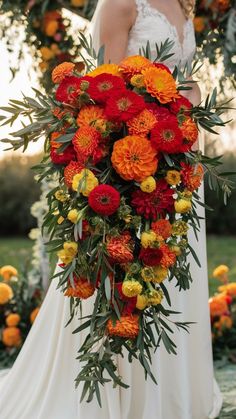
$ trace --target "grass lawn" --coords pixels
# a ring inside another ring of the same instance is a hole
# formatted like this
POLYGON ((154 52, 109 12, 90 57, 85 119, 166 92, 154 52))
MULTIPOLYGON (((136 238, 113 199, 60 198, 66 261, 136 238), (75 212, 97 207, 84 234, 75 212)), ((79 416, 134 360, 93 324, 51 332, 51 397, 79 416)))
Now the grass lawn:
MULTIPOLYGON (((236 237, 220 236, 208 236, 207 240, 208 252, 209 287, 211 296, 214 293, 219 285, 218 281, 212 278, 212 271, 217 265, 224 264, 228 265, 230 269, 230 280, 236 282, 236 237)), ((0 267, 7 264, 10 264, 16 267, 19 271, 26 267, 30 264, 32 254, 31 250, 33 242, 27 238, 2 238, 0 241, 0 267)))

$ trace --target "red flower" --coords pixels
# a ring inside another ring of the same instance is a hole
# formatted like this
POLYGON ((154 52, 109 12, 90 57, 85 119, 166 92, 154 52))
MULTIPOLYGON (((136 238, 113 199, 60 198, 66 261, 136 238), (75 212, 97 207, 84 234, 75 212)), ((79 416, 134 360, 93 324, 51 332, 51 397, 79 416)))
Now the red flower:
POLYGON ((161 68, 159 69, 165 70, 170 74, 172 74, 170 70, 166 65, 159 63, 153 63, 153 65, 157 68, 161 68))
POLYGON ((168 109, 162 106, 160 106, 155 103, 151 102, 152 103, 146 103, 146 107, 149 111, 153 113, 157 120, 158 121, 162 121, 168 119, 171 115, 171 114, 168 109))
POLYGON ((158 122, 157 123, 151 132, 151 141, 153 148, 159 152, 163 152, 171 154, 172 153, 177 153, 181 152, 181 148, 183 143, 183 136, 181 131, 178 125, 178 119, 174 116, 170 116, 169 118, 158 122))
POLYGON ((192 106, 191 102, 186 98, 184 96, 180 96, 180 98, 179 98, 174 101, 170 103, 170 109, 174 114, 178 114, 180 112, 185 112, 191 110, 192 106))
POLYGON ((85 162, 88 158, 93 156, 93 154, 97 148, 100 137, 100 135, 96 129, 90 126, 83 126, 77 130, 72 140, 75 150, 76 151, 78 160, 82 162, 85 162))
POLYGON ((97 102, 101 103, 105 103, 109 97, 113 96, 115 94, 120 91, 124 91, 125 89, 125 85, 124 81, 120 77, 105 73, 103 73, 93 78, 93 83, 89 91, 91 98, 97 102))
POLYGON ((120 195, 118 191, 110 185, 103 184, 97 186, 91 191, 89 195, 88 202, 91 208, 97 213, 102 215, 107 216, 111 215, 116 212, 120 204, 120 195))
POLYGON ((50 154, 51 159, 54 164, 67 164, 73 160, 76 160, 75 151, 72 145, 70 145, 62 152, 58 153, 58 148, 51 147, 50 154))
POLYGON ((161 250, 156 248, 142 248, 140 252, 139 257, 146 266, 155 266, 159 265, 163 255, 161 250))
POLYGON ((85 166, 76 161, 70 161, 68 165, 65 167, 64 172, 64 179, 66 184, 68 188, 71 188, 72 184, 73 178, 76 174, 80 173, 81 171, 84 167, 85 166))
POLYGON ((69 76, 64 78, 58 87, 56 91, 56 100, 65 103, 73 105, 75 105, 78 98, 81 93, 82 83, 84 82, 88 82, 88 89, 84 89, 88 91, 89 87, 93 82, 93 80, 91 77, 87 76, 83 77, 69 76))
POLYGON ((156 220, 160 214, 164 219, 167 212, 172 212, 174 207, 173 190, 169 186, 163 178, 157 182, 156 190, 151 193, 147 193, 140 190, 136 190, 132 195, 132 199, 131 203, 133 207, 135 207, 137 214, 142 215, 147 219, 151 219, 156 220))
POLYGON ((115 287, 118 291, 119 295, 119 297, 125 304, 124 306, 121 314, 124 315, 128 315, 132 314, 135 310, 136 309, 137 297, 127 297, 123 294, 122 289, 122 282, 118 282, 120 283, 115 283, 115 287))
POLYGON ((134 258, 133 253, 134 248, 134 244, 131 238, 131 236, 129 232, 123 232, 121 235, 107 238, 107 243, 106 247, 109 258, 111 263, 117 263, 126 264, 132 262, 134 258))
POLYGON ((109 98, 106 104, 105 112, 108 118, 120 122, 125 122, 129 120, 142 111, 146 106, 143 98, 135 93, 127 90, 118 93, 109 98))

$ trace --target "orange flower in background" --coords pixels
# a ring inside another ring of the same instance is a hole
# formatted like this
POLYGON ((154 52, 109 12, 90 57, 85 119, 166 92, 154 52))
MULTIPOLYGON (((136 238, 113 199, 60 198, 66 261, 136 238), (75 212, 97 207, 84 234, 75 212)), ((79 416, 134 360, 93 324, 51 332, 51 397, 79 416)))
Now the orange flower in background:
POLYGON ((116 171, 123 179, 128 180, 134 180, 139 182, 145 179, 156 172, 158 163, 156 153, 148 140, 142 137, 136 136, 128 136, 115 142, 111 159, 113 167, 116 171))
POLYGON ((95 288, 86 278, 82 278, 76 277, 74 274, 74 278, 75 288, 71 285, 69 285, 64 295, 68 297, 72 297, 77 298, 86 299, 90 297, 94 294, 95 288))
POLYGON ((3 342, 5 346, 12 347, 18 347, 20 346, 22 342, 20 329, 16 327, 5 327, 7 328, 3 329, 2 336, 2 342, 3 342))
POLYGON ((85 106, 81 109, 79 113, 76 121, 79 127, 90 126, 94 127, 96 129, 105 125, 106 126, 107 119, 104 112, 103 108, 100 107, 96 105, 92 105, 88 106, 85 106))
POLYGON ((80 7, 84 6, 85 2, 85 0, 70 0, 71 5, 74 7, 80 7))
POLYGON ((13 297, 13 293, 12 289, 9 285, 4 283, 0 283, 0 305, 3 305, 9 302, 13 297))
POLYGON ((236 283, 234 282, 235 283, 230 283, 226 285, 221 285, 223 286, 218 287, 218 290, 221 292, 223 292, 232 297, 236 297, 236 283))
POLYGON ((230 316, 222 315, 220 318, 219 322, 222 328, 226 328, 228 329, 232 328, 233 324, 233 321, 231 317, 230 316))
POLYGON ((92 127, 88 126, 83 126, 77 130, 72 140, 73 145, 75 150, 77 154, 78 160, 82 162, 86 161, 86 159, 92 156, 96 149, 98 145, 98 142, 100 138, 100 135, 96 129, 92 127))
POLYGON ((19 323, 21 319, 20 315, 16 313, 10 313, 6 318, 6 322, 7 326, 12 327, 17 326, 19 323))
POLYGON ((131 135, 135 135, 146 136, 154 127, 157 121, 156 117, 153 113, 146 109, 145 108, 142 112, 127 122, 127 125, 129 129, 129 134, 131 135))
POLYGON ((227 303, 224 294, 222 294, 213 297, 209 299, 209 304, 211 317, 214 317, 228 314, 229 311, 227 303))
POLYGON ((136 56, 130 56, 123 59, 119 65, 119 68, 125 78, 129 80, 133 76, 142 73, 143 70, 147 68, 152 66, 152 65, 151 61, 146 58, 139 55, 134 55, 136 56))
POLYGON ((84 165, 76 161, 72 161, 65 167, 64 172, 64 176, 65 182, 68 188, 71 188, 72 186, 73 177, 77 174, 79 174, 84 167, 84 165))
POLYGON ((66 76, 71 75, 72 75, 75 64, 74 64, 71 62, 63 62, 54 68, 52 72, 52 82, 56 84, 61 82, 66 76))
POLYGON ((182 162, 181 164, 182 168, 181 172, 180 172, 182 179, 183 184, 187 187, 188 190, 192 192, 200 187, 201 184, 204 176, 204 170, 202 165, 200 164, 193 166, 190 165, 182 162))
POLYGON ((33 324, 39 312, 40 308, 41 307, 37 307, 31 312, 30 316, 30 320, 31 324, 33 324))
POLYGON ((162 257, 160 261, 160 265, 164 268, 168 268, 174 265, 176 261, 176 253, 169 248, 168 245, 164 244, 160 246, 160 249, 162 253, 162 257))
POLYGON ((137 315, 128 315, 126 316, 121 316, 120 320, 117 320, 113 322, 110 318, 108 321, 107 326, 107 330, 109 335, 118 336, 130 339, 134 339, 138 336, 139 332, 139 316, 137 315))
POLYGON ((226 11, 230 6, 230 0, 215 0, 209 5, 210 9, 214 12, 220 12, 222 13, 226 11))
POLYGON ((154 232, 159 236, 160 236, 165 240, 171 236, 172 230, 172 226, 169 220, 164 219, 160 219, 160 220, 153 222, 152 221, 151 227, 154 232))
POLYGON ((88 74, 90 77, 94 77, 101 74, 108 73, 106 74, 111 74, 115 76, 122 77, 122 75, 119 69, 118 65, 114 64, 102 64, 94 70, 88 74))
POLYGON ((175 99, 179 98, 179 94, 176 86, 176 82, 172 75, 167 72, 166 70, 159 68, 154 67, 150 67, 143 71, 144 79, 144 83, 147 91, 152 96, 158 99, 160 103, 165 104, 170 102, 175 99))
POLYGON ((199 33, 204 31, 206 24, 205 26, 205 21, 204 17, 200 16, 201 17, 195 17, 194 20, 194 25, 195 31, 199 33))
POLYGON ((218 266, 214 269, 213 274, 212 274, 214 278, 216 278, 220 279, 226 275, 227 277, 227 275, 229 271, 229 270, 228 266, 224 265, 220 265, 218 266))
POLYGON ((18 272, 17 269, 10 265, 6 265, 1 268, 0 269, 0 275, 3 277, 4 281, 8 281, 10 280, 12 276, 18 276, 18 272))
POLYGON ((106 246, 109 257, 111 258, 113 262, 120 263, 127 263, 132 262, 134 258, 133 253, 134 244, 129 233, 128 235, 125 234, 121 234, 123 235, 108 238, 107 240, 107 244, 106 246))
POLYGON ((186 141, 192 145, 197 141, 199 133, 198 130, 196 123, 189 117, 187 117, 184 121, 180 127, 181 130, 184 138, 186 141))

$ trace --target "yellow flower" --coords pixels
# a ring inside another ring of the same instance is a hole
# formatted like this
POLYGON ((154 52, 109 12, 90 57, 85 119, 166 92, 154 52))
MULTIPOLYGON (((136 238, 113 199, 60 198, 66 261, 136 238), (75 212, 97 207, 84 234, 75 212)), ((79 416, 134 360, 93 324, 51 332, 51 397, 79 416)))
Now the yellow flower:
POLYGON ((70 1, 72 6, 75 7, 80 7, 84 6, 85 2, 85 0, 72 0, 70 1))
POLYGON ((181 200, 175 201, 174 205, 175 207, 175 211, 178 213, 186 213, 190 212, 192 208, 192 204, 191 201, 183 199, 179 199, 181 200))
POLYGON ((61 189, 59 190, 57 190, 54 195, 57 200, 61 202, 66 202, 68 199, 68 194, 66 193, 61 189))
POLYGON ((13 296, 13 292, 11 287, 8 285, 4 283, 0 283, 0 305, 3 305, 9 302, 9 300, 11 300, 13 296))
POLYGON ((37 307, 31 312, 30 316, 30 320, 31 324, 33 324, 39 312, 40 308, 41 307, 37 307))
POLYGON ((78 244, 75 242, 65 242, 63 245, 63 247, 65 250, 66 251, 70 254, 74 256, 77 254, 78 250, 78 244))
POLYGON ((63 249, 59 250, 57 254, 58 256, 65 265, 67 265, 72 262, 72 261, 78 252, 78 244, 75 242, 65 242, 63 245, 63 249))
POLYGON ((157 240, 157 236, 155 232, 151 230, 147 232, 143 232, 141 235, 141 243, 144 248, 152 247, 152 246, 155 242, 157 240))
POLYGON ((213 276, 214 278, 218 278, 228 273, 229 271, 229 270, 228 266, 224 265, 219 265, 219 266, 215 268, 213 272, 213 276))
POLYGON ((181 180, 181 176, 179 172, 176 170, 170 170, 166 172, 168 173, 167 174, 165 178, 166 182, 170 185, 172 185, 174 186, 179 184, 181 180))
POLYGON ((77 222, 79 213, 77 209, 73 209, 71 210, 70 210, 67 216, 67 217, 72 223, 76 224, 77 222))
POLYGON ((148 298, 148 304, 151 305, 156 305, 160 304, 163 298, 163 292, 160 290, 154 290, 150 292, 148 298))
POLYGON ((170 250, 174 252, 177 256, 180 256, 182 252, 180 246, 176 245, 170 245, 170 250))
POLYGON ((149 193, 153 192, 156 188, 156 181, 151 175, 144 180, 142 181, 140 185, 140 189, 144 192, 149 193))
POLYGON ((57 224, 61 225, 65 219, 63 216, 60 216, 57 221, 57 224))
POLYGON ((46 47, 41 47, 40 50, 41 55, 43 60, 46 61, 48 61, 54 58, 55 54, 50 48, 46 47))
POLYGON ((139 88, 143 88, 145 86, 144 81, 144 76, 142 74, 138 74, 133 76, 132 75, 131 81, 130 81, 133 86, 139 88))
POLYGON ((187 233, 189 229, 189 227, 187 223, 181 220, 176 220, 172 225, 172 235, 177 236, 182 236, 187 235, 187 233))
POLYGON ((160 283, 164 281, 167 277, 168 273, 168 269, 161 266, 155 266, 154 268, 153 266, 154 279, 153 277, 152 282, 156 283, 160 283))
POLYGON ((143 294, 137 296, 136 308, 140 310, 144 310, 147 307, 148 303, 148 299, 147 295, 143 294))
POLYGON ((141 271, 141 275, 142 279, 146 282, 150 282, 154 280, 155 277, 153 268, 151 267, 144 267, 141 271))
POLYGON ((10 280, 12 276, 18 276, 18 272, 17 269, 10 265, 4 265, 0 270, 0 274, 3 278, 6 281, 10 280))
POLYGON ((130 298, 138 295, 141 294, 142 290, 142 286, 138 281, 134 280, 127 280, 123 282, 122 287, 122 291, 125 296, 130 298))
POLYGON ((73 178, 72 184, 72 188, 74 191, 78 191, 87 197, 90 193, 98 184, 98 180, 93 173, 93 172, 87 169, 83 169, 80 173, 75 175, 73 178))
POLYGON ((16 313, 10 313, 6 318, 6 322, 7 326, 12 327, 17 326, 19 323, 21 319, 20 315, 16 313))
POLYGON ((122 77, 122 75, 119 69, 118 65, 114 64, 105 64, 101 65, 87 75, 91 76, 89 77, 94 77, 98 75, 106 73, 109 74, 113 74, 111 75, 122 77))

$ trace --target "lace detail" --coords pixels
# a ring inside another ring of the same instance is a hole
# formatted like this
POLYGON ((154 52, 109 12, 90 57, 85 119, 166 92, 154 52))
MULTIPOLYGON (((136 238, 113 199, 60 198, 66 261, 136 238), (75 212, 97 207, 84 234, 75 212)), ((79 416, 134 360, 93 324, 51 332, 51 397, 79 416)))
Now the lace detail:
POLYGON ((168 19, 165 14, 164 14, 152 6, 151 5, 148 0, 135 0, 137 11, 137 17, 135 22, 129 33, 129 38, 128 42, 127 55, 134 55, 139 53, 140 48, 145 47, 148 41, 150 41, 152 55, 152 59, 156 59, 156 44, 161 45, 159 44, 167 39, 174 41, 174 46, 172 50, 173 56, 164 62, 172 71, 176 64, 182 67, 187 63, 191 64, 196 48, 196 44, 193 23, 191 19, 186 20, 183 29, 183 33, 181 38, 176 28, 168 19))

